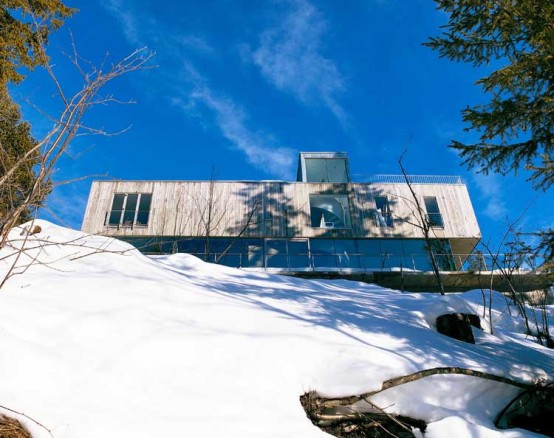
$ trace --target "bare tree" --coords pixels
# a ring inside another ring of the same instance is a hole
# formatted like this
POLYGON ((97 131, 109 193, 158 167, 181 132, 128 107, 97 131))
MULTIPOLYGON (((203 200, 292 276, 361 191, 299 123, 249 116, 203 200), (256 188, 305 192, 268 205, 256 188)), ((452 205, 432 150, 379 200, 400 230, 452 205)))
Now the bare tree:
POLYGON ((177 239, 174 243, 174 253, 178 250, 177 246, 179 240, 202 239, 203 243, 202 248, 198 248, 196 254, 203 256, 206 261, 218 263, 230 253, 237 240, 242 237, 253 227, 259 224, 258 215, 261 205, 261 195, 256 195, 250 204, 244 210, 245 216, 239 225, 230 222, 234 216, 227 211, 227 201, 216 179, 216 170, 212 168, 209 183, 202 182, 190 189, 186 189, 179 193, 176 201, 177 211, 182 211, 175 220, 173 235, 177 239), (225 237, 228 242, 226 246, 214 249, 214 238, 225 237))
POLYGON ((523 216, 523 212, 514 222, 510 223, 500 242, 498 249, 495 252, 487 242, 480 243, 490 257, 492 266, 489 308, 489 317, 492 331, 492 315, 490 311, 492 303, 492 276, 495 270, 508 286, 508 290, 509 306, 514 306, 524 322, 527 335, 536 336, 538 343, 554 349, 554 342, 550 334, 547 304, 549 297, 549 290, 536 291, 537 297, 536 302, 528 302, 515 274, 519 272, 521 268, 525 267, 531 271, 538 272, 535 259, 536 255, 533 251, 533 247, 521 239, 522 234, 517 231, 516 226, 523 216), (500 252, 502 247, 507 248, 508 252, 503 258, 500 252))
MULTIPOLYGON (((79 135, 114 135, 103 130, 84 124, 83 119, 90 109, 99 105, 106 105, 112 103, 131 103, 118 101, 113 95, 101 93, 107 84, 124 75, 147 68, 153 54, 145 49, 138 49, 121 59, 111 62, 107 57, 98 65, 83 59, 78 53, 72 40, 72 52, 67 55, 70 62, 81 81, 77 91, 68 92, 69 87, 60 81, 52 66, 46 62, 43 66, 55 90, 54 96, 57 101, 57 113, 40 112, 51 125, 50 130, 30 148, 24 151, 17 159, 9 161, 9 165, 5 167, 5 171, 0 177, 0 191, 9 193, 18 189, 11 186, 16 183, 13 175, 34 161, 38 153, 40 157, 30 189, 25 191, 24 197, 3 210, 0 219, 0 249, 7 245, 10 232, 16 226, 27 211, 36 211, 52 188, 53 175, 60 158, 66 154, 71 143, 79 135)), ((20 271, 14 270, 25 249, 25 243, 18 248, 19 253, 14 255, 10 250, 8 259, 12 260, 12 265, 0 282, 0 288, 10 276, 20 271)), ((40 51, 41 58, 47 59, 44 41, 39 41, 36 50, 40 51)), ((32 226, 22 228, 25 242, 28 236, 34 233, 32 226)), ((41 39, 41 34, 37 34, 37 38, 41 39)), ((0 154, 4 151, 0 147, 0 154)))
POLYGON ((415 221, 411 221, 405 218, 402 220, 421 230, 425 241, 425 247, 428 253, 437 284, 440 290, 441 295, 445 295, 444 287, 440 273, 440 267, 434 247, 436 240, 432 228, 433 225, 413 188, 412 184, 403 164, 404 152, 399 158, 398 163, 405 182, 410 192, 412 199, 410 200, 413 207, 413 212, 415 215, 415 221))
MULTIPOLYGON (((40 204, 49 191, 55 167, 60 158, 66 153, 71 142, 76 136, 84 134, 109 134, 106 132, 83 124, 83 117, 93 106, 119 102, 113 95, 101 95, 102 88, 115 79, 126 74, 146 68, 152 54, 144 49, 136 50, 129 55, 113 63, 109 63, 105 60, 98 66, 84 60, 79 56, 73 43, 73 51, 69 58, 82 80, 82 85, 80 90, 72 94, 66 93, 65 88, 56 75, 52 66, 46 64, 45 69, 56 90, 56 96, 61 104, 61 110, 55 115, 47 115, 48 119, 52 122, 52 127, 36 145, 27 151, 0 176, 0 189, 6 189, 6 185, 12 184, 12 176, 20 167, 25 166, 33 155, 39 152, 41 157, 33 184, 26 196, 21 202, 9 209, 0 219, 0 248, 5 245, 10 231, 16 224, 24 211, 40 204)), ((40 50, 44 50, 43 44, 40 50)))

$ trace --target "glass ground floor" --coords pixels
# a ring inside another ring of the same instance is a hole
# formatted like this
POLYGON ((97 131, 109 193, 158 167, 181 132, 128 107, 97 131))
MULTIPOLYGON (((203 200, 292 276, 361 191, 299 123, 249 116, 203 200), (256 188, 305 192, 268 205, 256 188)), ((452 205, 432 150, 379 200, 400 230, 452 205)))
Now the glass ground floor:
MULTIPOLYGON (((348 239, 302 238, 277 239, 273 238, 193 238, 177 237, 133 238, 124 238, 146 254, 190 253, 206 261, 239 268, 263 268, 273 270, 298 271, 337 271, 346 270, 379 271, 403 269, 409 270, 432 271, 429 247, 423 239, 348 239)), ((445 239, 433 239, 431 247, 441 271, 451 271, 459 269, 462 263, 452 253, 449 241, 445 239)))

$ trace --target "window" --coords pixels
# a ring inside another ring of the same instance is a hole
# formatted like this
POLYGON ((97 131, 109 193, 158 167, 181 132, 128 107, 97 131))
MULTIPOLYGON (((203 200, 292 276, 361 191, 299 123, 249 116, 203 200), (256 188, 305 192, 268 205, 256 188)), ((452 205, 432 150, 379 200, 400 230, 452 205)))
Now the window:
POLYGON ((337 259, 335 255, 334 243, 332 239, 310 239, 310 249, 314 268, 320 268, 333 269, 337 268, 337 259))
POLYGON ((452 253, 450 242, 448 240, 440 239, 433 239, 430 243, 431 250, 434 252, 437 262, 441 271, 455 271, 456 267, 452 253))
POLYGON ((389 201, 387 197, 383 196, 376 196, 375 199, 376 210, 375 221, 377 227, 393 227, 393 219, 389 201))
POLYGON ((359 268, 359 262, 358 251, 356 241, 349 239, 334 239, 335 252, 337 259, 338 264, 340 268, 359 268))
POLYGON ((343 183, 349 183, 347 159, 345 158, 306 158, 305 161, 307 182, 320 182, 343 183))
POLYGON ((266 262, 265 266, 268 268, 288 268, 287 257, 287 241, 284 239, 266 239, 266 252, 265 254, 266 258, 266 262))
POLYGON ((289 239, 288 242, 288 246, 289 260, 290 268, 309 268, 310 266, 308 240, 304 239, 289 239))
POLYGON ((311 226, 314 227, 331 229, 336 228, 350 228, 350 219, 348 199, 347 195, 310 195, 310 204, 311 226))
POLYGON ((427 214, 427 219, 430 226, 435 227, 443 227, 444 225, 443 221, 442 216, 439 209, 436 197, 424 197, 424 201, 427 214))
POLYGON ((131 193, 129 194, 115 194, 113 199, 111 211, 108 216, 108 225, 113 226, 146 226, 148 223, 152 195, 143 193, 131 193))

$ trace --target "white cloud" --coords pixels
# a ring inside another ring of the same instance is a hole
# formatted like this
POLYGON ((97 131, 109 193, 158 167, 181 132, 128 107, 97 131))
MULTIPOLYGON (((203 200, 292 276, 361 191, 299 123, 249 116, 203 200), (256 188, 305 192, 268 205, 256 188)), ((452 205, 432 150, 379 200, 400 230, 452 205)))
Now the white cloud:
POLYGON ((155 46, 157 50, 161 50, 161 55, 169 55, 170 57, 183 51, 192 52, 206 56, 211 56, 216 54, 214 49, 203 36, 183 33, 176 29, 169 29, 166 23, 159 22, 155 17, 149 15, 132 9, 129 2, 125 2, 122 0, 101 0, 104 8, 120 22, 125 37, 130 44, 141 46, 155 46))
POLYGON ((326 25, 318 10, 306 0, 293 0, 293 6, 283 20, 275 27, 267 30, 262 34, 260 45, 252 54, 253 61, 260 69, 263 76, 279 90, 290 93, 303 103, 308 104, 318 103, 324 105, 334 114, 341 124, 347 124, 345 111, 337 101, 337 97, 345 88, 343 79, 335 63, 320 53, 321 39, 325 32, 326 25))
POLYGON ((252 131, 248 126, 247 112, 238 104, 222 93, 218 93, 208 86, 208 81, 196 68, 189 56, 191 52, 206 56, 217 54, 203 36, 171 32, 164 26, 126 8, 122 0, 103 0, 104 7, 120 20, 126 37, 130 43, 141 43, 137 34, 137 29, 144 29, 142 38, 156 46, 158 58, 163 58, 164 70, 156 76, 156 84, 154 88, 158 93, 163 87, 169 101, 184 112, 189 117, 197 117, 200 124, 207 126, 204 112, 197 109, 207 109, 214 120, 222 136, 231 142, 234 147, 244 153, 248 162, 252 165, 275 177, 289 179, 293 176, 293 172, 296 153, 293 149, 278 146, 271 135, 252 131), (160 78, 163 73, 167 76, 167 81, 160 78))
POLYGON ((196 35, 188 35, 184 36, 179 36, 176 38, 177 42, 181 43, 183 47, 194 52, 198 54, 209 56, 216 55, 216 51, 207 41, 204 37, 196 35))
POLYGON ((235 148, 243 152, 249 163, 271 174, 283 179, 291 179, 296 153, 293 149, 276 146, 272 136, 257 133, 250 130, 247 126, 247 116, 244 110, 228 97, 217 95, 206 86, 201 86, 191 93, 189 97, 191 102, 195 105, 200 104, 209 109, 214 115, 216 123, 222 135, 233 144, 235 148))
POLYGON ((122 26, 122 29, 127 40, 132 44, 139 45, 143 44, 138 32, 138 29, 144 29, 144 27, 140 25, 135 14, 129 9, 123 0, 102 0, 103 7, 119 20, 122 26))
POLYGON ((502 196, 504 192, 501 184, 500 177, 495 174, 486 175, 481 173, 475 173, 472 177, 473 181, 479 190, 481 199, 485 201, 486 205, 482 213, 494 220, 502 220, 506 218, 508 214, 508 210, 505 204, 505 201, 502 196))

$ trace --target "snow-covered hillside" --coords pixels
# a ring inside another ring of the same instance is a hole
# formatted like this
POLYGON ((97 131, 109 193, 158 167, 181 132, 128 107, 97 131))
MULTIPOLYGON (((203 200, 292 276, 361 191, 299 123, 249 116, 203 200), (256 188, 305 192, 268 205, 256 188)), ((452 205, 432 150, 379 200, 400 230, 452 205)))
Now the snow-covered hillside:
MULTIPOLYGON (((51 429, 56 438, 141 437, 328 437, 309 422, 299 402, 299 396, 310 389, 329 396, 352 395, 380 388, 382 381, 434 366, 460 366, 526 381, 554 377, 554 352, 528 341, 512 318, 505 315, 505 300, 498 294, 493 300, 496 318, 495 334, 476 332, 476 345, 462 343, 436 333, 433 319, 446 308, 482 313, 481 290, 460 295, 405 294, 371 285, 346 281, 314 281, 257 273, 208 264, 184 253, 149 259, 122 242, 102 237, 89 236, 37 220, 42 231, 30 237, 17 264, 24 266, 35 260, 25 272, 11 277, 0 291, 0 404, 27 414, 51 429)), ((537 436, 524 430, 497 431, 492 422, 494 416, 518 391, 507 385, 465 376, 434 376, 381 394, 374 401, 391 411, 430 421, 426 437, 506 436, 511 437, 537 436)), ((14 258, 7 247, 0 252, 0 279, 4 276, 14 258)), ((49 436, 45 430, 22 418, 36 437, 49 436)), ((12 245, 22 245, 23 237, 14 229, 12 245)))

